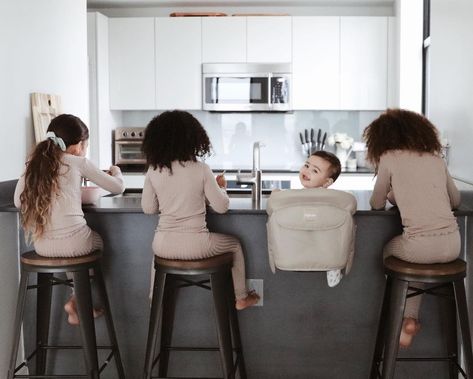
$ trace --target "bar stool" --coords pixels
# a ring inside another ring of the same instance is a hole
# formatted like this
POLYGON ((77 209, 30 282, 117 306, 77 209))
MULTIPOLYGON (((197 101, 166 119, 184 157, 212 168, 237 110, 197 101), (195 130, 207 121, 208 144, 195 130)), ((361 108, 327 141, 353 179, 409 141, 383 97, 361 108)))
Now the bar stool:
POLYGON ((110 307, 100 266, 101 252, 95 251, 88 255, 68 258, 52 258, 40 256, 33 251, 21 255, 21 276, 14 327, 13 345, 8 375, 8 379, 19 378, 74 378, 81 377, 93 379, 97 379, 112 357, 115 361, 118 378, 125 378, 111 314, 110 307), (59 284, 74 286, 83 346, 54 346, 48 344, 51 304, 52 287, 59 284), (48 349, 83 349, 87 373, 83 375, 46 375, 46 361, 48 349), (23 320, 27 289, 37 289, 36 332, 36 349, 16 368, 21 327, 23 320), (104 308, 104 315, 111 345, 97 347, 95 330, 90 282, 89 269, 93 269, 99 297, 104 308), (36 360, 36 375, 21 375, 16 373, 23 367, 27 367, 29 362, 34 356, 36 360), (112 349, 105 362, 100 368, 98 364, 97 349, 112 349), (53 274, 71 272, 73 276, 73 280, 63 280, 55 278, 53 274), (29 273, 37 273, 37 284, 28 286, 29 273))
POLYGON ((466 274, 466 263, 460 259, 445 264, 413 264, 390 256, 384 260, 384 266, 387 279, 378 331, 370 378, 375 379, 380 377, 379 366, 383 362, 381 379, 393 379, 396 361, 449 361, 450 379, 458 378, 458 371, 466 378, 473 379, 473 362, 472 347, 464 282, 466 274), (397 358, 398 349, 406 299, 424 293, 442 297, 450 302, 445 309, 445 318, 444 323, 449 329, 449 335, 447 340, 448 356, 443 358, 428 357, 418 358, 397 358), (460 325, 466 374, 459 364, 457 347, 457 314, 460 325), (409 286, 410 282, 418 282, 430 285, 428 289, 421 289, 409 286), (414 291, 408 294, 409 289, 414 291))
POLYGON ((159 362, 158 373, 160 378, 167 377, 169 357, 170 351, 219 351, 224 379, 234 379, 237 368, 242 379, 246 379, 246 373, 241 344, 241 340, 235 303, 234 288, 231 273, 233 253, 224 254, 205 259, 186 261, 182 260, 169 260, 154 256, 155 274, 148 336, 145 360, 145 365, 143 379, 158 378, 152 375, 154 365, 159 362), (218 347, 171 347, 171 339, 177 288, 195 286, 212 291, 218 338, 218 347), (159 354, 155 359, 155 351, 158 342, 160 346, 159 354), (158 339, 158 329, 161 329, 161 335, 158 339), (233 352, 237 354, 234 362, 233 352), (202 279, 204 274, 207 278, 202 279))

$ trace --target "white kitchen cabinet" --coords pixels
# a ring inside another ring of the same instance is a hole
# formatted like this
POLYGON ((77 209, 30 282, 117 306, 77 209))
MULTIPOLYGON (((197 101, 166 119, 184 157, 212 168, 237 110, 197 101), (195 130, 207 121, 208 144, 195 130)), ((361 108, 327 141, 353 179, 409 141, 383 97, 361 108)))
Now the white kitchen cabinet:
POLYGON ((335 110, 340 108, 340 17, 309 17, 293 17, 292 24, 292 41, 293 53, 292 57, 293 77, 293 110, 309 109, 322 110, 335 110))
POLYGON ((387 82, 388 63, 387 59, 388 53, 387 17, 341 17, 340 54, 340 108, 346 110, 385 110, 387 103, 387 82))
POLYGON ((154 18, 143 17, 137 18, 129 17, 125 18, 109 18, 109 64, 110 86, 110 109, 132 110, 155 109, 155 75, 154 18))
POLYGON ((280 62, 292 62, 292 17, 275 16, 273 17, 247 17, 247 62, 269 62, 273 63, 280 62))
POLYGON ((246 53, 247 48, 246 27, 247 22, 245 17, 204 17, 202 20, 202 63, 245 63, 247 58, 246 53))
POLYGON ((201 49, 202 45, 201 34, 201 18, 170 18, 158 17, 156 21, 155 29, 156 75, 156 109, 169 109, 178 108, 191 110, 202 108, 201 71, 202 54, 201 49))

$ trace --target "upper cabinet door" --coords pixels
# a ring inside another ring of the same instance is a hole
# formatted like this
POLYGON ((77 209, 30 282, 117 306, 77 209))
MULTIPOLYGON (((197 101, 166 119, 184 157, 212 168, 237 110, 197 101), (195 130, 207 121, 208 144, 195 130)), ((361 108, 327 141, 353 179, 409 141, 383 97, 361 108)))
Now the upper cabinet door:
POLYGON ((387 30, 387 17, 341 17, 341 58, 340 62, 341 82, 341 109, 370 110, 385 110, 387 102, 387 45, 388 41, 387 30))
POLYGON ((201 64, 202 60, 201 53, 201 18, 172 18, 156 18, 156 102, 157 109, 167 109, 178 108, 191 110, 202 108, 201 71, 201 64))
POLYGON ((155 109, 155 103, 154 32, 154 18, 109 18, 109 64, 110 86, 110 109, 118 109, 138 110, 145 109, 155 109))
POLYGON ((202 63, 237 63, 246 62, 246 17, 204 17, 202 20, 202 63))
POLYGON ((279 17, 247 17, 247 62, 292 62, 292 17, 279 17))
POLYGON ((340 17, 293 17, 293 37, 292 41, 293 51, 293 106, 294 110, 311 109, 328 110, 339 109, 340 103, 340 70, 340 17))

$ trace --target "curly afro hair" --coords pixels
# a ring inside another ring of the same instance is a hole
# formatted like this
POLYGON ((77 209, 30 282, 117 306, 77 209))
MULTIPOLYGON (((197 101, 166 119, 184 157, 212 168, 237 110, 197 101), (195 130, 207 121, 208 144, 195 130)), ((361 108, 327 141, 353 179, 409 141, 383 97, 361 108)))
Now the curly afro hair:
POLYGON ((420 114, 411 111, 400 109, 388 109, 369 125, 364 130, 363 135, 367 148, 367 159, 377 168, 381 156, 386 152, 390 150, 407 150, 421 153, 425 152, 437 155, 441 153, 441 144, 439 140, 437 129, 427 118, 420 114))
POLYGON ((149 122, 146 128, 142 146, 142 150, 146 158, 146 170, 150 167, 160 170, 166 166, 172 174, 172 162, 175 161, 183 162, 188 161, 196 161, 198 157, 204 157, 211 154, 211 144, 208 136, 205 130, 199 121, 192 115, 188 112, 180 110, 174 110, 172 111, 166 111, 155 117, 149 122))

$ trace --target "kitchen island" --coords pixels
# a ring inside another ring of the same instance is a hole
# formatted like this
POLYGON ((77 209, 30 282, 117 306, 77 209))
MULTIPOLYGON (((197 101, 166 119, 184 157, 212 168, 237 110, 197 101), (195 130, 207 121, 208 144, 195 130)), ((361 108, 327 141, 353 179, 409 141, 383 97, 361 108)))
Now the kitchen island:
MULTIPOLYGON (((264 279, 263 306, 249 308, 239 313, 244 353, 249 378, 333 378, 366 379, 369 373, 384 285, 384 278, 381 254, 384 244, 402 231, 397 208, 380 211, 371 211, 368 202, 371 191, 355 191, 359 209, 355 215, 357 227, 355 260, 351 273, 332 289, 327 286, 325 273, 277 271, 274 275, 269 268, 266 235, 266 197, 259 209, 254 208, 249 197, 232 197, 230 203, 230 210, 223 215, 208 211, 207 223, 211 231, 232 234, 239 238, 245 251, 247 278, 264 279)), ((159 216, 142 214, 139 195, 102 198, 95 206, 85 206, 84 211, 89 225, 103 236, 104 242, 104 271, 127 378, 139 378, 143 367, 149 312, 149 293, 152 258, 151 243, 159 216)), ((177 305, 173 341, 174 345, 192 345, 215 346, 216 335, 209 292, 195 288, 181 290, 177 305)), ((402 352, 403 356, 437 356, 444 353, 444 332, 440 325, 437 299, 426 297, 421 310, 422 328, 411 349, 402 352)), ((22 231, 18 226, 18 215, 11 203, 2 202, 0 225, 2 242, 1 255, 8 258, 11 281, 17 275, 18 255, 30 248, 24 244, 22 231)), ((176 351, 170 360, 170 376, 201 376, 216 377, 220 375, 218 354, 214 352, 185 353, 176 351)), ((79 330, 66 324, 62 305, 68 295, 67 289, 57 289, 54 304, 52 338, 54 342, 78 343, 79 330)), ((398 363, 396 378, 443 378, 448 376, 447 365, 443 363, 398 363)), ((471 191, 463 191, 465 201, 456 213, 463 241, 462 255, 469 251, 472 241, 469 233, 473 211, 471 191)), ((77 353, 61 352, 52 355, 49 365, 53 365, 63 374, 82 364, 82 355, 78 360, 77 353)), ((3 315, 2 324, 10 325, 5 335, 11 330, 15 297, 11 292, 14 286, 10 286, 8 299, 2 297, 2 309, 10 309, 6 319, 3 315)), ((29 308, 25 325, 26 345, 30 347, 34 330, 33 310, 29 308)), ((107 342, 103 319, 98 319, 97 324, 99 344, 107 342)), ((114 366, 105 370, 103 378, 115 378, 114 366)), ((29 306, 35 304, 30 297, 29 306)), ((468 281, 467 290, 472 288, 468 281)))

